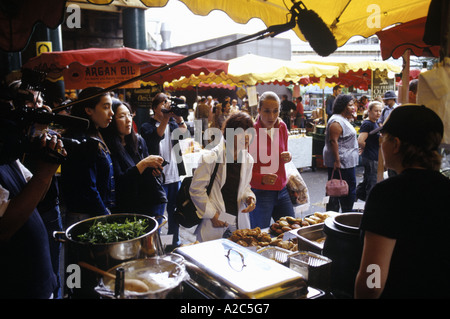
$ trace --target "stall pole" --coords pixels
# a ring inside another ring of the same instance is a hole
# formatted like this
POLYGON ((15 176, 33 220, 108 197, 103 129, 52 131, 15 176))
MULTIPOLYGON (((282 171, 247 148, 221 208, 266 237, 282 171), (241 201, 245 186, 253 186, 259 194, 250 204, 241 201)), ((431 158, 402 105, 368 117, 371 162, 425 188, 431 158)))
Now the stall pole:
POLYGON ((401 95, 401 99, 400 103, 403 104, 409 103, 409 85, 410 65, 410 50, 408 49, 404 52, 403 57, 403 63, 402 78, 401 95))

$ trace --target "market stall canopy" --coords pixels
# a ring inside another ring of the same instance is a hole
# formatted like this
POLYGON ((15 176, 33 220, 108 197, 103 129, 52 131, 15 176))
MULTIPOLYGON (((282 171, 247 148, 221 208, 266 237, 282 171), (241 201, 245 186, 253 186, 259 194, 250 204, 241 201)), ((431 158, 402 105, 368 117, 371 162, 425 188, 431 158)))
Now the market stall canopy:
POLYGON ((329 77, 336 76, 339 70, 336 66, 311 63, 307 63, 270 58, 252 54, 248 54, 243 56, 228 60, 229 64, 228 75, 233 76, 244 82, 248 85, 254 85, 257 83, 268 83, 276 81, 283 81, 296 83, 300 81, 301 78, 306 76, 323 77, 329 77))
POLYGON ((203 73, 199 75, 192 75, 188 77, 182 77, 179 79, 169 82, 164 82, 164 89, 169 91, 180 90, 189 90, 197 88, 221 89, 234 90, 241 85, 237 85, 230 80, 229 79, 226 74, 223 73, 218 75, 211 73, 207 75, 203 73))
MULTIPOLYGON (((342 0, 326 1, 304 0, 301 1, 306 8, 315 12, 331 30, 336 40, 338 46, 342 46, 353 36, 357 35, 368 37, 389 26, 414 20, 426 16, 431 0, 376 0, 360 0, 356 1, 342 0)), ((246 23, 253 18, 259 18, 268 26, 283 24, 289 21, 289 10, 292 6, 292 1, 284 0, 246 0, 244 5, 242 1, 230 0, 180 0, 195 14, 204 16, 209 14, 212 10, 221 10, 237 23, 246 23)), ((169 0, 140 0, 143 4, 149 7, 161 7, 167 4, 169 0)), ((94 4, 109 4, 113 0, 87 0, 94 4)), ((306 41, 305 36, 296 25, 294 31, 300 39, 306 41)))
MULTIPOLYGON (((302 3, 305 8, 316 13, 325 26, 330 29, 338 47, 342 46, 353 36, 357 35, 368 37, 389 26, 399 23, 403 23, 423 17, 427 15, 429 5, 431 0, 376 0, 360 0, 356 1, 346 0, 325 1, 309 0, 303 0, 302 3)), ((0 34, 0 41, 1 49, 8 51, 20 51, 25 47, 34 25, 37 21, 43 21, 49 28, 54 28, 63 22, 65 4, 71 1, 53 0, 43 2, 30 0, 9 1, 7 5, 0 6, 2 26, 0 34)), ((253 18, 259 18, 268 26, 284 24, 290 20, 290 11, 292 4, 287 0, 246 0, 244 6, 242 1, 230 0, 180 0, 196 15, 207 15, 213 10, 220 10, 226 13, 237 23, 246 23, 253 18)), ((97 5, 110 5, 127 6, 129 1, 97 0, 73 1, 75 3, 89 3, 97 5)), ((141 3, 148 7, 164 7, 170 0, 140 0, 141 3)), ((307 41, 296 23, 294 31, 300 39, 307 41)), ((311 37, 314 36, 314 28, 318 25, 312 25, 311 37)), ((307 19, 301 19, 307 24, 307 19)))
POLYGON ((440 46, 436 45, 429 45, 424 42, 423 39, 426 21, 426 16, 385 30, 380 31, 376 33, 380 41, 381 54, 384 61, 392 57, 396 59, 402 56, 406 50, 410 50, 415 56, 420 56, 439 57, 440 46))
MULTIPOLYGON (((326 78, 325 81, 330 84, 337 85, 341 85, 347 87, 353 86, 353 87, 365 90, 370 88, 372 77, 372 72, 377 70, 382 72, 385 71, 393 73, 399 73, 403 70, 401 67, 391 63, 383 61, 356 61, 352 62, 330 61, 303 61, 306 63, 311 63, 323 65, 335 66, 339 68, 339 74, 330 78, 326 78)), ((320 81, 316 78, 311 78, 311 83, 317 83, 320 81)))
POLYGON ((311 60, 307 61, 304 61, 304 63, 311 63, 325 65, 337 66, 340 73, 356 72, 360 70, 375 70, 377 69, 382 70, 386 70, 392 72, 397 73, 401 71, 401 67, 391 63, 382 61, 372 61, 368 60, 351 62, 345 61, 320 61, 311 60))
MULTIPOLYGON (((106 87, 151 71, 163 66, 179 61, 186 56, 177 53, 162 51, 149 51, 127 48, 91 48, 87 49, 43 53, 29 60, 23 67, 48 73, 48 78, 54 81, 64 77, 66 89, 81 89, 85 87, 94 85, 106 87)), ((201 58, 196 58, 173 67, 167 70, 142 79, 142 81, 159 84, 193 74, 207 73, 218 74, 228 72, 228 62, 201 58)), ((138 88, 140 84, 138 80, 136 84, 138 88)))
POLYGON ((228 73, 212 74, 201 74, 197 76, 186 77, 166 84, 167 87, 178 88, 185 88, 191 86, 196 86, 201 83, 206 84, 220 84, 241 86, 246 85, 255 85, 261 83, 299 83, 303 79, 311 77, 319 78, 322 77, 332 77, 338 75, 339 69, 337 66, 298 62, 265 57, 252 54, 246 54, 246 55, 229 60, 228 73))

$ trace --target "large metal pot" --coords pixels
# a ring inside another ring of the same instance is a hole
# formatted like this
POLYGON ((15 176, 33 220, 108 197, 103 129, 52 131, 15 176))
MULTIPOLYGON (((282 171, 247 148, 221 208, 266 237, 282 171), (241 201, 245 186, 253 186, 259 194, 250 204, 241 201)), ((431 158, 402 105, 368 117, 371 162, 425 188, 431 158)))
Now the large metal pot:
MULTIPOLYGON (((72 264, 78 264, 79 261, 83 261, 96 267, 105 270, 124 262, 163 254, 160 238, 157 230, 165 223, 159 225, 156 219, 145 215, 133 214, 112 214, 90 218, 76 223, 72 225, 64 232, 54 232, 53 236, 57 240, 65 243, 66 257, 66 266, 72 264), (95 244, 82 242, 77 239, 80 234, 86 233, 94 223, 99 221, 111 223, 113 222, 122 223, 127 219, 134 220, 134 218, 147 220, 149 224, 147 233, 139 237, 125 241, 110 243, 95 244)), ((98 281, 98 276, 87 270, 81 268, 81 287, 72 289, 69 293, 73 298, 99 298, 94 289, 98 281)))
POLYGON ((118 294, 115 285, 115 280, 104 276, 95 289, 102 297, 109 298, 140 299, 177 299, 181 297, 183 287, 182 283, 190 277, 185 268, 184 259, 181 255, 175 254, 169 254, 167 255, 135 260, 120 264, 108 270, 109 273, 116 274, 116 270, 120 268, 123 270, 127 279, 138 279, 144 282, 150 289, 145 292, 136 292, 124 290, 122 294, 118 294))

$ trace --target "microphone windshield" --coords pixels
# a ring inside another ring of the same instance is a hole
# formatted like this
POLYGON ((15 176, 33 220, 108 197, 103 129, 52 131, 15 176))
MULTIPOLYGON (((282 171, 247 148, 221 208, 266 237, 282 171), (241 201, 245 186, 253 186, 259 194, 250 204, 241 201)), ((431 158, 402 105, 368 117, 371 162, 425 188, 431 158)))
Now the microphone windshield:
POLYGON ((325 57, 329 55, 334 52, 337 48, 337 43, 335 38, 332 32, 324 22, 318 15, 317 13, 311 10, 302 9, 297 12, 297 23, 300 30, 315 52, 321 56, 325 57))

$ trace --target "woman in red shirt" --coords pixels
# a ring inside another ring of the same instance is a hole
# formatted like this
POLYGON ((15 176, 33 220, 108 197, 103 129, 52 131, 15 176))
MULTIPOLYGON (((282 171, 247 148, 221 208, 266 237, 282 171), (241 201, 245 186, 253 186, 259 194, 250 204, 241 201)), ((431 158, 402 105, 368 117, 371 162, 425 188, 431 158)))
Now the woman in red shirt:
POLYGON ((280 106, 280 98, 273 92, 268 91, 262 94, 259 101, 258 110, 259 114, 255 123, 256 135, 250 147, 250 152, 255 161, 253 169, 251 184, 252 190, 256 196, 256 208, 250 215, 251 228, 259 227, 265 228, 270 226, 271 218, 277 220, 284 216, 295 216, 292 203, 286 187, 287 182, 287 178, 284 164, 291 161, 292 157, 288 149, 288 132, 286 124, 279 118, 280 106))

